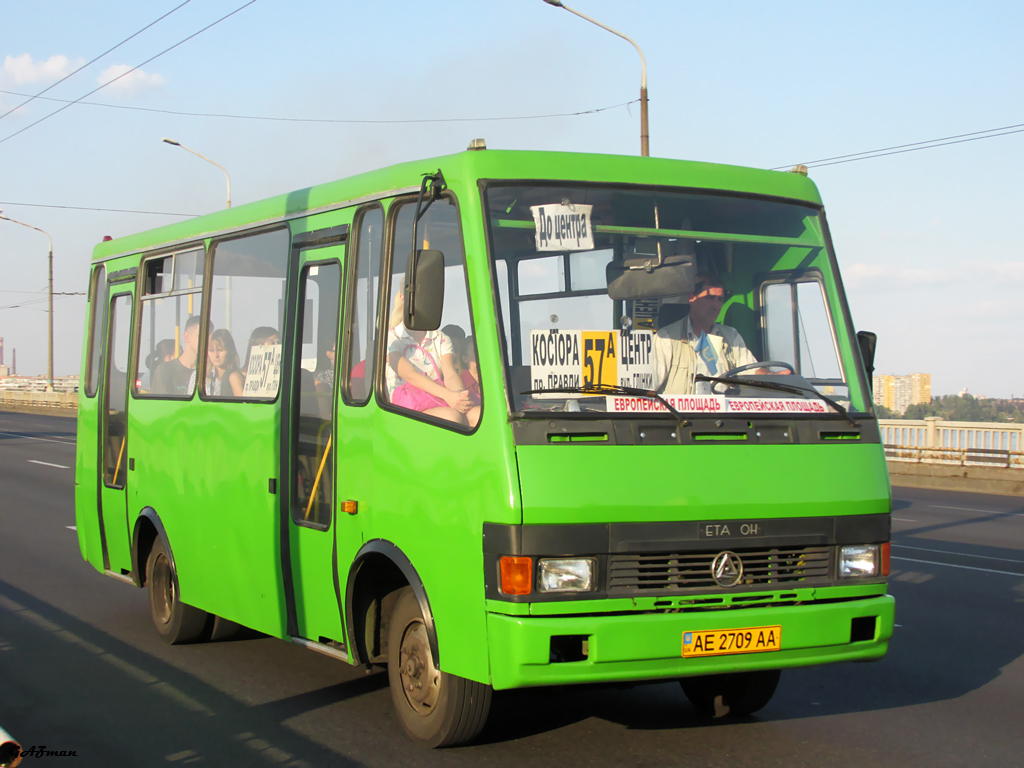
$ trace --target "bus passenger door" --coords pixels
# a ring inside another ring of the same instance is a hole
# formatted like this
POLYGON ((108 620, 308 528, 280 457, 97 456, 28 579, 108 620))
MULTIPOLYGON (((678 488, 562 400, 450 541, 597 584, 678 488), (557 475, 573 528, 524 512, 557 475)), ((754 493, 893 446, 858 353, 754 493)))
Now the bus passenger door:
POLYGON ((132 321, 133 297, 131 284, 111 285, 109 300, 109 317, 101 395, 100 470, 99 507, 105 569, 115 574, 127 575, 131 568, 130 543, 131 533, 128 520, 127 491, 128 474, 127 419, 129 376, 129 357, 132 321))
POLYGON ((291 329, 289 391, 282 433, 288 464, 288 481, 282 505, 287 511, 288 546, 285 566, 287 598, 290 602, 289 634, 312 641, 340 646, 344 639, 341 614, 341 596, 337 573, 337 514, 335 494, 335 460, 337 435, 334 427, 335 397, 334 377, 344 252, 345 227, 318 231, 295 237, 295 247, 299 248, 296 308, 291 329), (327 242, 331 244, 302 248, 303 237, 327 242))

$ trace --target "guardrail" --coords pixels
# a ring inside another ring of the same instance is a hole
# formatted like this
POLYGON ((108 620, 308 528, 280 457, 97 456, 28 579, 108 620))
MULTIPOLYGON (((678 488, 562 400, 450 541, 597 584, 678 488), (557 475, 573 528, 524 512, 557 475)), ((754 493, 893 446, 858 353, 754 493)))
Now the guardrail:
POLYGON ((0 408, 5 406, 12 407, 50 408, 56 409, 77 410, 78 400, 78 393, 58 392, 31 392, 4 390, 0 390, 0 408))
POLYGON ((1024 469, 1024 424, 1013 424, 982 422, 960 422, 944 421, 936 417, 930 417, 923 420, 879 420, 879 426, 888 461, 1024 469))

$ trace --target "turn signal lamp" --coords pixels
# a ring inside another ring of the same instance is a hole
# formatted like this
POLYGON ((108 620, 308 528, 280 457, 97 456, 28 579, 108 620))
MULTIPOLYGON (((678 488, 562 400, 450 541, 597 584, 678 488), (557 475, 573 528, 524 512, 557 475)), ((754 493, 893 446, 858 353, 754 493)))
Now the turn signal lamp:
POLYGON ((505 594, 512 595, 526 595, 532 592, 532 557, 503 556, 500 560, 501 591, 505 594))

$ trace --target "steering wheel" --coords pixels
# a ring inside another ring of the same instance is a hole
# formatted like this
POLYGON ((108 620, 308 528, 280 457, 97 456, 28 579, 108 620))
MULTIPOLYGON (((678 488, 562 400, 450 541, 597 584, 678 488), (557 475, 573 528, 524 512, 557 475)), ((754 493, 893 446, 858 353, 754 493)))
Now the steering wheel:
POLYGON ((779 367, 786 369, 791 374, 796 374, 795 369, 791 364, 781 361, 764 361, 745 364, 732 369, 723 374, 724 377, 731 377, 735 375, 760 368, 779 367))

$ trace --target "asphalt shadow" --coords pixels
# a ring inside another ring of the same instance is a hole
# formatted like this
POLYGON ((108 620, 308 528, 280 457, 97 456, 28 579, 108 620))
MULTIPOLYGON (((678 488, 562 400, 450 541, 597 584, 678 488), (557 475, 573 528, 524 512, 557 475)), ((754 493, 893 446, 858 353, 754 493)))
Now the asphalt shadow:
POLYGON ((301 768, 309 766, 336 766, 354 768, 365 764, 329 749, 283 724, 286 719, 309 709, 361 695, 374 685, 358 678, 353 687, 333 686, 293 699, 250 707, 197 678, 105 633, 0 580, 0 724, 27 749, 36 746, 52 751, 75 751, 75 768, 200 763, 217 766, 271 764, 301 768))

